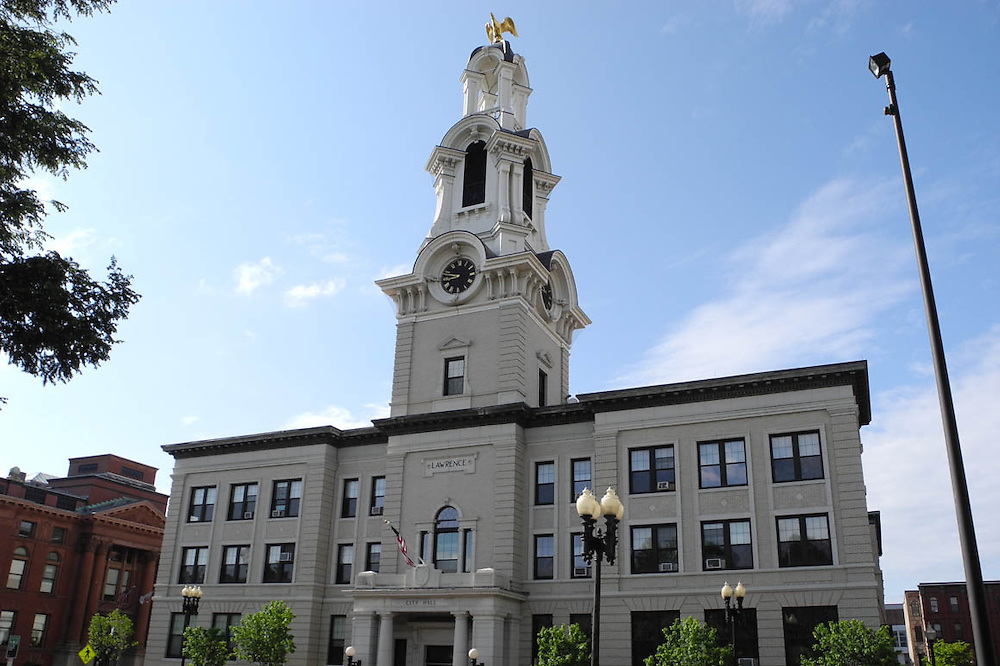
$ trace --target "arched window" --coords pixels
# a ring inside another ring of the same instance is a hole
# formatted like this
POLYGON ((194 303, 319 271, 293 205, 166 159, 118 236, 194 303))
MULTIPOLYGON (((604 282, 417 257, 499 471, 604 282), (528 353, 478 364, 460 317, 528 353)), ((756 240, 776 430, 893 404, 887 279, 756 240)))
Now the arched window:
POLYGON ((9 589, 20 589, 25 575, 29 553, 25 547, 20 546, 14 549, 8 576, 6 587, 9 589))
POLYGON ((533 171, 532 162, 530 157, 525 159, 523 173, 522 209, 529 218, 533 218, 533 171))
POLYGON ((462 207, 484 203, 486 186, 486 150, 484 141, 478 141, 469 145, 466 150, 462 207))
POLYGON ((445 506, 438 512, 435 525, 435 532, 434 567, 444 573, 454 573, 458 572, 459 548, 459 516, 455 507, 445 506))

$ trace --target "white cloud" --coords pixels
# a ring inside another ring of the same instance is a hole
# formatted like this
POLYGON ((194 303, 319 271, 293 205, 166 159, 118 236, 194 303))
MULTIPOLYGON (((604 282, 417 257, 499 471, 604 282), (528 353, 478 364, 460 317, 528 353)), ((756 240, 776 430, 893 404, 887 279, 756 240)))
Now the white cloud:
POLYGON ((247 262, 238 266, 234 272, 237 284, 237 293, 250 294, 258 288, 272 283, 277 275, 283 272, 268 256, 256 263, 247 262))
POLYGON ((333 279, 322 283, 316 283, 308 285, 296 285, 285 292, 285 306, 293 308, 301 308, 306 306, 311 301, 317 298, 332 296, 343 289, 346 282, 342 279, 333 279))
POLYGON ((330 406, 319 412, 308 412, 297 415, 288 421, 284 427, 294 429, 331 425, 343 430, 367 427, 371 427, 371 420, 388 417, 389 409, 387 405, 368 404, 364 406, 367 411, 367 417, 356 417, 347 409, 337 406, 330 406))
POLYGON ((189 415, 182 418, 181 421, 183 426, 189 426, 193 424, 199 420, 198 416, 189 415))
POLYGON ((65 257, 72 256, 89 247, 96 241, 95 230, 91 228, 77 229, 70 232, 62 234, 58 237, 54 237, 46 243, 47 249, 56 251, 61 255, 65 257))
MULTIPOLYGON (((902 387, 873 397, 873 424, 862 432, 865 446, 863 457, 869 509, 882 511, 884 570, 887 598, 901 598, 902 590, 915 588, 916 583, 937 580, 965 580, 939 405, 932 377, 927 382, 917 386, 902 387)), ((992 515, 1000 500, 1000 487, 993 478, 996 467, 993 443, 1000 428, 1000 410, 995 409, 996 396, 1000 395, 1000 326, 995 326, 989 333, 957 350, 956 358, 973 359, 972 363, 950 373, 964 462, 984 577, 995 578, 1000 571, 1000 532, 992 515)))
POLYGON ((909 247, 871 231, 897 192, 886 183, 867 187, 853 181, 833 180, 801 204, 789 223, 775 233, 754 240, 725 258, 727 293, 694 309, 635 366, 617 380, 623 385, 650 384, 743 373, 793 365, 855 359, 872 336, 880 314, 903 298, 915 286, 908 271, 909 247))
POLYGON ((776 21, 780 20, 792 10, 792 0, 736 0, 736 7, 738 11, 748 15, 753 19, 767 21, 776 21))

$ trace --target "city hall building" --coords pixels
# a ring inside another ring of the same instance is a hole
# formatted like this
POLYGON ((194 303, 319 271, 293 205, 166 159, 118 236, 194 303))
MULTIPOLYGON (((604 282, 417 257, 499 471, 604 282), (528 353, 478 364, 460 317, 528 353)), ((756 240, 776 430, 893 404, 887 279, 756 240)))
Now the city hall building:
POLYGON ((767 665, 796 663, 817 622, 855 617, 874 627, 881 622, 882 595, 876 515, 867 511, 859 429, 871 420, 867 368, 864 361, 570 396, 569 363, 573 333, 591 323, 581 307, 569 258, 546 241, 546 203, 559 181, 541 133, 526 123, 530 85, 524 59, 501 41, 474 50, 461 77, 464 113, 433 150, 427 165, 438 197, 433 222, 409 273, 377 282, 394 303, 398 319, 390 416, 358 430, 320 427, 167 445, 176 463, 145 663, 170 665, 180 660, 182 586, 198 583, 205 592, 195 624, 226 629, 270 600, 284 600, 295 612, 293 665, 343 664, 348 645, 365 666, 459 666, 473 646, 487 666, 528 665, 535 659, 534 635, 544 626, 577 622, 590 631, 595 569, 582 558, 582 524, 574 504, 582 489, 616 489, 624 505, 614 566, 605 564, 602 573, 601 655, 607 664, 639 664, 661 640, 660 628, 686 615, 725 627, 720 587, 742 581, 749 592, 736 631, 737 654, 767 665), (406 538, 411 567, 386 520, 406 538))

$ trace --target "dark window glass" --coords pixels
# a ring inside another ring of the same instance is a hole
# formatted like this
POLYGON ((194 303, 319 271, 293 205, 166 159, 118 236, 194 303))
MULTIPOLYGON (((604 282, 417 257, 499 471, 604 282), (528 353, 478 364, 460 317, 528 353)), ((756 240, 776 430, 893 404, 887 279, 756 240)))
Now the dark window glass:
POLYGON ((222 583, 246 583, 248 578, 248 568, 250 549, 250 545, 239 545, 237 546, 226 546, 223 550, 223 559, 219 582, 222 583))
POLYGON ((52 528, 51 541, 53 543, 64 543, 66 535, 66 528, 57 526, 52 528))
POLYGON ((436 517, 433 561, 436 568, 445 573, 454 573, 458 572, 459 546, 459 518, 457 510, 449 505, 441 509, 436 517))
POLYGON ((144 480, 144 472, 127 466, 121 466, 121 475, 141 481, 144 480))
POLYGON ((357 507, 359 491, 359 479, 345 479, 343 488, 342 509, 341 517, 345 518, 356 517, 357 513, 357 507))
POLYGON ((462 207, 484 203, 485 199, 487 160, 487 155, 484 141, 477 141, 467 146, 464 170, 464 178, 462 207))
POLYGON ((747 475, 744 439, 733 439, 721 441, 699 443, 700 481, 700 488, 747 485, 747 475))
POLYGON ((632 574, 649 573, 673 573, 678 571, 678 554, 677 533, 676 524, 665 524, 663 525, 635 526, 631 527, 631 570, 632 574))
POLYGON ((725 521, 702 522, 702 542, 703 570, 726 569, 749 569, 753 567, 751 532, 751 525, 749 520, 731 520, 725 521))
POLYGON ((380 565, 381 543, 367 543, 365 571, 379 572, 380 565))
POLYGON ((97 471, 98 467, 97 463, 86 463, 78 465, 77 474, 81 475, 93 473, 97 471))
POLYGON ((930 607, 930 612, 936 613, 939 611, 938 600, 936 597, 930 597, 929 601, 930 607))
POLYGON ((77 505, 77 501, 76 499, 64 496, 57 496, 56 503, 56 507, 60 509, 72 511, 76 509, 77 505))
POLYGON ((571 501, 575 502, 585 488, 590 488, 592 480, 592 474, 591 461, 588 457, 584 459, 576 459, 572 460, 572 492, 571 501))
POLYGON ((258 483, 247 483, 245 484, 236 484, 231 486, 230 500, 228 514, 228 520, 251 520, 254 516, 258 495, 258 483))
POLYGON ((217 489, 214 487, 198 487, 192 489, 188 515, 188 522, 210 522, 213 517, 216 500, 217 489))
POLYGON ((474 559, 474 534, 472 529, 463 529, 464 549, 464 557, 462 565, 462 571, 468 573, 472 571, 474 559))
POLYGON ((375 476, 372 481, 372 492, 370 506, 369 515, 382 515, 384 511, 385 485, 385 476, 375 476))
POLYGON ((295 517, 299 515, 302 492, 302 479, 276 480, 273 485, 271 512, 271 518, 288 517, 295 517))
POLYGON ((538 374, 538 406, 543 407, 547 405, 547 375, 543 370, 539 369, 538 374))
POLYGON ((293 576, 295 544, 291 543, 268 545, 266 552, 267 556, 265 564, 263 579, 263 583, 291 583, 293 576))
MULTIPOLYGON (((181 566, 178 579, 178 583, 185 584, 201 584, 205 582, 205 574, 208 556, 209 547, 189 547, 182 550, 181 566)), ((118 570, 111 567, 108 572, 110 577, 111 572, 118 570)))
POLYGON ((774 435, 770 437, 773 478, 775 482, 783 482, 823 478, 823 467, 819 431, 774 435))
POLYGON ((675 488, 675 472, 674 449, 671 445, 629 450, 630 470, 630 493, 636 494, 669 491, 675 488))
POLYGON ((33 538, 36 530, 37 524, 31 521, 23 520, 20 522, 18 536, 22 538, 33 538))
POLYGON ((458 395, 464 393, 465 357, 457 357, 446 359, 444 363, 444 380, 443 395, 458 395))
POLYGON ((350 544, 339 544, 338 549, 337 569, 336 580, 336 584, 350 584, 351 580, 354 555, 354 546, 350 544))
POLYGON ((671 626, 680 616, 679 611, 656 610, 654 611, 632 611, 630 616, 631 624, 631 643, 632 649, 631 660, 632 666, 644 666, 645 659, 653 655, 657 646, 664 641, 663 630, 671 626))
POLYGON ((534 539, 535 545, 534 572, 534 579, 552 579, 554 575, 554 537, 551 535, 535 535, 534 539))
POLYGON ((591 568, 585 560, 583 554, 584 550, 583 537, 582 533, 573 533, 571 536, 571 551, 572 555, 571 568, 571 578, 589 578, 591 575, 591 568))
POLYGON ((30 487, 24 487, 24 499, 31 502, 44 505, 46 500, 46 491, 42 489, 30 487))
MULTIPOLYGON (((736 657, 741 658, 759 658, 756 609, 745 607, 736 615, 735 630, 736 657)), ((734 627, 727 622, 725 609, 707 609, 705 613, 705 621, 708 626, 716 629, 716 643, 721 647, 732 645, 732 634, 734 627)))
POLYGON ((786 661, 790 666, 798 666, 802 656, 813 656, 811 648, 814 642, 813 632, 816 626, 828 622, 836 622, 838 618, 837 606, 809 606, 807 607, 783 607, 782 611, 786 661))
POLYGON ((183 613, 171 613, 167 639, 167 644, 165 656, 168 658, 175 658, 180 659, 182 655, 183 632, 185 627, 185 617, 183 613))
POLYGON ((553 462, 536 463, 535 505, 549 505, 554 503, 555 465, 553 462))
POLYGON ((346 647, 346 637, 347 615, 331 615, 331 620, 328 644, 328 652, 326 664, 332 666, 341 666, 344 662, 344 651, 346 647))
POLYGON ((524 212, 529 218, 533 217, 534 186, 533 181, 533 167, 530 157, 525 159, 523 172, 522 195, 522 208, 524 212))
POLYGON ((833 565, 831 542, 827 514, 814 515, 783 517, 777 517, 779 566, 787 567, 833 565))
POLYGON ((959 612, 959 604, 957 596, 949 596, 949 602, 950 610, 953 612, 959 612))
MULTIPOLYGON (((231 653, 233 648, 232 635, 232 627, 240 623, 241 617, 241 613, 214 613, 212 617, 212 627, 218 630, 223 636, 226 642, 227 650, 231 653)), ((231 656, 230 661, 236 658, 231 656)))
POLYGON ((548 628, 553 626, 553 616, 550 614, 534 614, 532 617, 532 663, 537 663, 538 653, 538 635, 542 628, 548 628))
POLYGON ((569 624, 579 626, 581 630, 586 637, 588 643, 590 643, 592 636, 592 615, 589 613, 571 613, 569 617, 569 624))

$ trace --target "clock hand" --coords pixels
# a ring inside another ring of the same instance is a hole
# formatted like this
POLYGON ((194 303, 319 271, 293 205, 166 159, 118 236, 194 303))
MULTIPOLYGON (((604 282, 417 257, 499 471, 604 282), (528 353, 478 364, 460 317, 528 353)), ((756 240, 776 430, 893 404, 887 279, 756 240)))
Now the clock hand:
POLYGON ((448 273, 443 273, 441 278, 448 280, 453 279, 457 279, 460 277, 458 274, 448 273))

